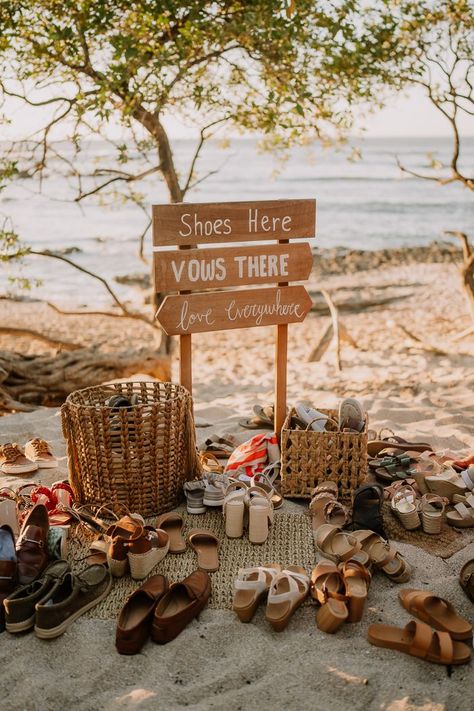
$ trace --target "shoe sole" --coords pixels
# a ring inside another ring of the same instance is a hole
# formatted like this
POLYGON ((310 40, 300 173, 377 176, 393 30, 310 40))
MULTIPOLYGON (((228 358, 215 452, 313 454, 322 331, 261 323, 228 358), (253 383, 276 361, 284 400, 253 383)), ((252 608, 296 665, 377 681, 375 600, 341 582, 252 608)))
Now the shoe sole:
POLYGON ((208 499, 204 498, 203 502, 205 506, 214 507, 216 507, 223 506, 224 502, 224 498, 220 499, 221 500, 213 499, 208 499))
POLYGON ((195 508, 191 508, 187 507, 187 512, 190 514, 201 514, 206 513, 206 509, 205 507, 195 508))
POLYGON ((34 627, 35 621, 35 613, 28 619, 20 622, 14 623, 10 623, 6 622, 6 630, 10 633, 14 634, 26 631, 34 627))
POLYGON ((31 464, 27 464, 14 466, 3 464, 0 468, 3 473, 13 475, 19 474, 30 473, 34 472, 38 470, 38 465, 32 462, 31 464))
POLYGON ((59 464, 58 461, 44 462, 36 461, 38 462, 34 462, 37 464, 38 468, 43 469, 58 468, 59 464))
POLYGON ((110 579, 107 588, 100 596, 81 608, 59 625, 53 628, 48 629, 38 628, 35 624, 34 631, 36 636, 41 639, 52 639, 62 635, 73 622, 81 616, 101 602, 108 594, 112 586, 112 579, 110 579))

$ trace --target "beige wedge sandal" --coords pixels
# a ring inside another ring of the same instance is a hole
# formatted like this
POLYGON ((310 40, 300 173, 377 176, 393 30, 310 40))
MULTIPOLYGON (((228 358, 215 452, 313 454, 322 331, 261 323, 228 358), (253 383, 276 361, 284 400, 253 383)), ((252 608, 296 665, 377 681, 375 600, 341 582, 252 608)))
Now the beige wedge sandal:
POLYGON ((237 577, 234 583, 234 591, 233 604, 232 608, 242 622, 247 623, 252 619, 260 602, 267 597, 269 589, 277 574, 281 572, 281 566, 277 564, 270 564, 272 565, 240 569, 237 577))
POLYGON ((454 511, 449 511, 446 516, 446 519, 449 525, 461 528, 474 527, 474 494, 470 494, 465 497, 464 501, 454 504, 454 511))
POLYGON ((249 541, 254 544, 263 544, 267 540, 270 526, 273 521, 273 505, 271 500, 264 490, 255 487, 250 487, 247 492, 249 497, 248 503, 249 511, 249 524, 248 533, 249 541))
POLYGON ((266 474, 262 473, 252 478, 251 482, 251 486, 256 486, 264 490, 272 501, 273 507, 275 509, 280 508, 283 503, 283 497, 277 490, 273 484, 270 479, 266 474))
POLYGON ((265 616, 266 620, 270 623, 275 631, 279 632, 286 628, 292 616, 296 610, 304 601, 308 594, 310 583, 309 577, 303 568, 295 566, 289 566, 276 575, 269 589, 265 616))
POLYGON ((406 530, 414 530, 420 527, 421 523, 418 509, 416 493, 412 487, 408 485, 404 485, 397 490, 391 501, 391 510, 398 518, 406 530))
POLYGON ((349 613, 347 605, 347 598, 344 591, 344 582, 339 569, 336 564, 327 560, 318 563, 318 565, 313 569, 311 577, 311 597, 321 604, 316 614, 316 623, 319 629, 330 634, 335 633, 349 617, 349 613))
POLYGON ((425 533, 434 535, 440 533, 445 519, 445 511, 448 500, 435 494, 425 494, 421 499, 419 508, 420 512, 423 530, 425 533))
POLYGON ((324 524, 318 528, 315 534, 315 542, 318 549, 324 557, 329 559, 337 563, 343 562, 357 556, 357 560, 363 564, 367 564, 369 560, 369 555, 362 550, 362 546, 360 542, 353 534, 344 532, 339 528, 330 524, 324 524))
POLYGON ((168 552, 170 544, 170 537, 166 531, 149 527, 145 527, 143 535, 138 539, 130 542, 128 552, 128 558, 131 577, 135 580, 142 580, 147 577, 154 567, 162 561, 168 552))
POLYGON ((248 488, 244 483, 237 481, 233 481, 227 486, 223 507, 223 513, 225 520, 225 531, 228 538, 242 538, 244 530, 244 522, 246 507, 248 500, 248 488))

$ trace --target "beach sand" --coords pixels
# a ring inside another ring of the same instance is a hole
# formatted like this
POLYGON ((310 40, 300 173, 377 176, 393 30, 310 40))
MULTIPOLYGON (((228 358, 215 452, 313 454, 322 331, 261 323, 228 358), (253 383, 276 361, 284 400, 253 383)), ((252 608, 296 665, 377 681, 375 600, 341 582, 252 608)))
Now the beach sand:
MULTIPOLYGON (((305 710, 462 711, 474 707, 473 665, 448 670, 392 651, 372 647, 365 638, 368 624, 380 621, 401 626, 410 618, 398 601, 398 587, 377 573, 371 586, 368 605, 362 623, 344 626, 336 635, 325 635, 315 627, 313 607, 300 608, 283 634, 271 632, 260 610, 252 624, 242 625, 229 610, 206 610, 172 643, 162 648, 149 642, 138 657, 121 657, 114 649, 114 621, 87 619, 77 621, 62 637, 50 643, 31 636, 0 635, 1 711, 25 709, 62 709, 74 703, 75 709, 225 709, 231 711, 298 709, 305 710)), ((417 263, 314 277, 309 289, 325 288, 332 292, 336 302, 393 296, 401 298, 382 306, 339 316, 359 347, 342 345, 342 373, 336 370, 331 348, 319 363, 308 363, 308 357, 329 319, 312 313, 303 324, 290 327, 288 374, 288 403, 306 399, 317 407, 334 406, 343 395, 356 395, 368 410, 371 429, 390 428, 400 435, 429 440, 436 448, 449 448, 461 453, 474 449, 474 338, 457 341, 453 338, 470 324, 467 303, 460 289, 457 265, 417 263), (396 324, 401 324, 425 343, 416 343, 396 324), (427 343, 447 354, 426 350, 427 343)), ((194 339, 195 407, 200 441, 212 433, 236 432, 242 441, 249 435, 238 427, 238 420, 250 414, 253 404, 273 401, 273 328, 197 335, 194 339)), ((99 332, 106 349, 123 347, 125 322, 128 342, 150 345, 154 336, 141 324, 97 317, 61 317, 40 303, 0 301, 0 326, 40 323, 47 334, 91 345, 99 332)), ((445 560, 409 544, 399 544, 399 548, 414 568, 413 578, 402 587, 422 587, 448 598, 464 616, 474 622, 474 608, 457 583, 461 565, 474 556, 472 543, 445 560)), ((60 456, 65 456, 58 409, 40 409, 32 413, 11 415, 0 419, 0 442, 12 440, 23 443, 34 434, 49 439, 60 456)), ((40 353, 43 347, 34 343, 2 336, 0 347, 40 353)), ((46 482, 67 473, 65 458, 61 459, 59 471, 42 478, 46 482)), ((285 503, 283 511, 301 511, 301 506, 285 503)), ((2 476, 4 484, 19 481, 2 476)))

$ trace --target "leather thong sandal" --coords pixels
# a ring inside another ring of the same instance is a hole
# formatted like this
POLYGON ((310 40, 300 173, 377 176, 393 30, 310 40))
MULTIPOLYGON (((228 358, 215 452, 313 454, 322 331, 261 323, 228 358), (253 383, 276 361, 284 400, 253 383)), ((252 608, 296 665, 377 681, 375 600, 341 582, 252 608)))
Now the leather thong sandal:
POLYGON ((316 623, 319 629, 327 633, 335 633, 349 617, 349 613, 347 605, 347 597, 344 591, 344 582, 340 572, 336 564, 327 560, 319 562, 317 566, 313 569, 311 577, 311 597, 321 604, 316 614, 316 623))
POLYGON ((272 626, 275 631, 279 632, 286 628, 292 615, 295 611, 304 601, 307 596, 310 584, 310 580, 306 572, 303 568, 295 566, 289 566, 276 575, 270 587, 268 595, 265 618, 272 626))
POLYGON ((374 566, 379 569, 394 582, 401 583, 408 581, 411 574, 411 568, 399 552, 388 541, 372 531, 368 530, 360 530, 354 532, 354 536, 374 566))
POLYGON ((375 646, 396 650, 434 663, 446 665, 457 665, 469 662, 471 655, 470 648, 464 643, 452 640, 449 634, 445 632, 434 631, 424 623, 412 619, 404 628, 400 628, 383 624, 371 624, 368 629, 368 641, 375 646))
POLYGON ((453 640, 464 641, 471 643, 473 631, 472 625, 465 619, 458 615, 452 604, 448 601, 427 591, 412 589, 404 589, 399 592, 399 598, 402 605, 409 613, 438 630, 448 633, 453 640))
POLYGON ((238 575, 234 583, 234 593, 232 609, 235 611, 240 620, 245 623, 250 621, 253 617, 259 604, 268 594, 269 589, 277 574, 281 572, 281 566, 277 564, 247 568, 238 570, 238 575))
POLYGON ((315 532, 315 542, 318 549, 324 557, 329 559, 337 563, 343 562, 357 556, 357 560, 366 565, 369 561, 369 554, 363 551, 361 542, 352 534, 344 532, 339 528, 330 524, 324 524, 315 532))
POLYGON ((218 570, 219 566, 218 554, 219 542, 217 535, 212 531, 208 529, 202 529, 194 528, 188 533, 187 540, 190 545, 197 554, 197 563, 200 570, 208 572, 214 572, 218 570))

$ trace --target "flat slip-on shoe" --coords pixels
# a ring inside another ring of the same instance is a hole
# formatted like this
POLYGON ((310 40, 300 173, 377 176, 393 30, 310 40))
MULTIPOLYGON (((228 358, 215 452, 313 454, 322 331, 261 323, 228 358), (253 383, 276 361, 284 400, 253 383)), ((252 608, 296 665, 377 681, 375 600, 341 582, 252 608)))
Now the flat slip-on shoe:
POLYGON ((70 570, 69 564, 64 560, 57 560, 50 564, 45 570, 40 578, 27 585, 22 587, 15 591, 4 600, 6 628, 8 632, 13 633, 23 632, 34 627, 36 614, 35 606, 39 602, 48 597, 52 589, 56 584, 58 580, 70 570))
POLYGON ((47 543, 49 528, 48 510, 44 504, 36 504, 27 515, 22 525, 19 536, 16 543, 16 548, 18 563, 18 581, 20 585, 24 585, 28 584, 40 576, 46 567, 49 561, 47 549, 47 543))
POLYGON ((34 629, 36 635, 43 639, 51 639, 62 635, 73 622, 90 609, 95 606, 108 595, 112 584, 112 578, 110 573, 104 565, 93 565, 76 575, 69 572, 62 577, 51 590, 48 596, 36 605, 36 621, 34 629))
POLYGON ((137 654, 142 648, 149 636, 151 619, 158 602, 169 589, 168 580, 162 575, 154 575, 128 597, 119 615, 116 631, 116 649, 121 654, 137 654))
POLYGON ((168 591, 161 599, 155 609, 152 625, 151 634, 153 641, 162 644, 169 642, 179 635, 182 630, 198 615, 207 603, 211 592, 211 583, 209 575, 205 571, 199 570, 192 573, 181 582, 173 584, 168 591))
POLYGON ((448 601, 428 591, 413 589, 404 589, 399 591, 399 598, 402 605, 409 613, 438 630, 446 632, 455 640, 471 643, 472 641, 473 629, 471 624, 465 619, 458 614, 452 604, 448 601))

